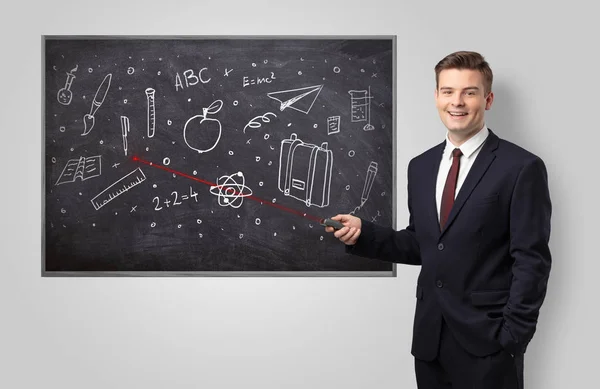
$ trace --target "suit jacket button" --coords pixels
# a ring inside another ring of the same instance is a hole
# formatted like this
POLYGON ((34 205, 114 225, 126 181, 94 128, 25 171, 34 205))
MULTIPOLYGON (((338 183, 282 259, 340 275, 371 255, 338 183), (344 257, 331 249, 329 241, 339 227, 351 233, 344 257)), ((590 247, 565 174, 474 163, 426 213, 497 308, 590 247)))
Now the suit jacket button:
POLYGON ((439 243, 437 247, 439 251, 442 251, 444 249, 444 245, 443 243, 439 243))
POLYGON ((442 288, 443 286, 443 284, 441 280, 437 280, 436 282, 436 286, 439 288, 442 288))

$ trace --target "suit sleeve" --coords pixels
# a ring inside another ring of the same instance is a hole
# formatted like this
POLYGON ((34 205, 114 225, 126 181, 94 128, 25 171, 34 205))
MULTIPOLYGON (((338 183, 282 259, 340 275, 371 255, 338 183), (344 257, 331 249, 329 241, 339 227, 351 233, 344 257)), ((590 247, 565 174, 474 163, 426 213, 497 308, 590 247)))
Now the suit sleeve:
POLYGON ((518 176, 513 191, 510 207, 510 254, 514 261, 512 268, 512 281, 508 303, 505 307, 503 324, 499 334, 499 341, 507 350, 513 354, 523 353, 535 332, 540 309, 545 298, 551 266, 551 255, 548 244, 550 235, 551 207, 548 185, 546 168, 542 160, 537 158, 525 165, 518 176))
POLYGON ((421 260, 420 251, 416 235, 412 211, 411 174, 412 160, 408 168, 408 198, 409 224, 404 230, 396 231, 390 227, 381 226, 366 220, 362 219, 361 233, 355 245, 346 247, 347 252, 359 256, 378 259, 389 262, 416 265, 421 265, 421 260))

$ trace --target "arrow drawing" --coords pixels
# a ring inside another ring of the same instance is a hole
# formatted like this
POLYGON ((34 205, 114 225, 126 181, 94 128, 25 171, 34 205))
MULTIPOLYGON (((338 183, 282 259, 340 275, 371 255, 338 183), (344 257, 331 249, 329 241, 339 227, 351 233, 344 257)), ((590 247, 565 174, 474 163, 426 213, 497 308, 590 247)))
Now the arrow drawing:
POLYGON ((267 96, 281 103, 280 112, 287 108, 293 109, 303 113, 308 114, 324 85, 313 86, 289 90, 273 92, 268 93, 267 96), (312 100, 306 97, 313 95, 312 100))

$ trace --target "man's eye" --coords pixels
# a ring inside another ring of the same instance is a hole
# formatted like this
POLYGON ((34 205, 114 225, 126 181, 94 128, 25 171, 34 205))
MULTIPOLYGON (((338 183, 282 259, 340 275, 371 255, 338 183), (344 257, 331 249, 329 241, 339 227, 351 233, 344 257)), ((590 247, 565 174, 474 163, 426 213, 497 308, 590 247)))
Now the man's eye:
POLYGON ((451 93, 451 91, 443 91, 442 93, 445 95, 450 95, 451 93))

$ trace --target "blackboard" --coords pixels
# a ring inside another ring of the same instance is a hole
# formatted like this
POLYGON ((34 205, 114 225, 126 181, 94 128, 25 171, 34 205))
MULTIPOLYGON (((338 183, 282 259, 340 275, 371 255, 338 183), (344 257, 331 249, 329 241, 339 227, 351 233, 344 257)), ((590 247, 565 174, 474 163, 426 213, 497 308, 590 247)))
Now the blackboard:
POLYGON ((83 37, 45 36, 43 40, 43 141, 44 178, 42 275, 395 275, 394 264, 351 256, 333 235, 325 233, 319 220, 340 213, 350 213, 391 227, 395 218, 394 155, 395 123, 394 95, 395 37, 83 37))

